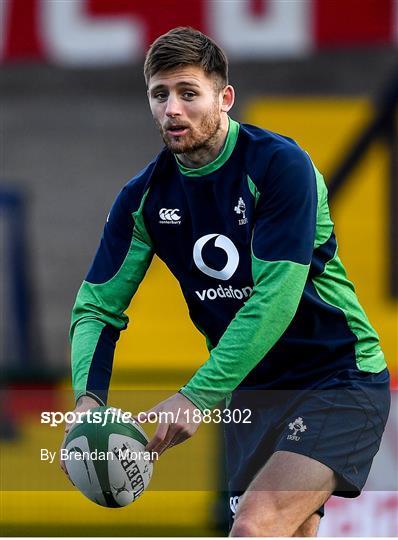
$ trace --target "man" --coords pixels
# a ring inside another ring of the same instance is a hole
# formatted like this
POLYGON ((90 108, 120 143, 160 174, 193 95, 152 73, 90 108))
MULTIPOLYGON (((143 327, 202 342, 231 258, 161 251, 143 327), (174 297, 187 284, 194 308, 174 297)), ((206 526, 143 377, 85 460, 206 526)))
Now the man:
POLYGON ((144 69, 151 111, 166 146, 157 157, 122 189, 111 209, 97 255, 79 291, 73 313, 71 330, 73 383, 78 411, 106 403, 115 345, 120 331, 127 326, 126 310, 156 252, 179 281, 194 324, 206 337, 211 356, 179 392, 150 410, 176 413, 179 408, 190 412, 175 423, 160 423, 147 449, 159 453, 193 435, 199 425, 191 420, 194 409, 208 410, 226 398, 231 409, 250 410, 250 423, 225 423, 231 510, 236 512, 231 530, 231 536, 315 536, 325 501, 334 493, 354 497, 361 491, 378 448, 389 410, 388 374, 378 338, 361 307, 339 259, 328 207, 325 183, 306 153, 291 139, 248 125, 239 124, 227 116, 234 103, 234 89, 228 82, 227 59, 218 46, 205 35, 190 28, 177 28, 158 38, 148 51, 144 69))

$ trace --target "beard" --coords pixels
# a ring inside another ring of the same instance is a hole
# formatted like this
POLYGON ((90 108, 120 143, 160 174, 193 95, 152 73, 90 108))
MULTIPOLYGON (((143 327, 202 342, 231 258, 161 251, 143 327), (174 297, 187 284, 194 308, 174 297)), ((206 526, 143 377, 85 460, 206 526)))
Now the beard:
POLYGON ((189 131, 183 136, 173 136, 166 132, 157 120, 154 120, 158 128, 162 138, 165 144, 170 151, 175 154, 186 154, 193 153, 199 150, 210 150, 217 141, 219 132, 221 128, 221 117, 218 110, 218 102, 207 115, 203 117, 198 127, 187 126, 189 131))

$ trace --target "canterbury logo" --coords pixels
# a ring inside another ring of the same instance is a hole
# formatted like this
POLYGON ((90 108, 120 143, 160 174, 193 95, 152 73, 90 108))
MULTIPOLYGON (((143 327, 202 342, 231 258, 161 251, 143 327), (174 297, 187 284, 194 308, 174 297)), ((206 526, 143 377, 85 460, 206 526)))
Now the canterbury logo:
POLYGON ((239 254, 237 249, 231 240, 226 236, 219 234, 208 234, 198 239, 195 244, 193 250, 193 258, 197 268, 205 274, 216 279, 226 280, 230 279, 237 269, 239 262, 239 254), (211 268, 204 263, 202 256, 202 251, 204 246, 215 237, 214 246, 223 250, 227 255, 227 262, 223 269, 219 270, 211 268))
POLYGON ((159 223, 166 224, 180 224, 181 222, 181 217, 179 214, 180 210, 177 208, 173 209, 169 209, 163 208, 159 211, 159 215, 160 219, 159 223))

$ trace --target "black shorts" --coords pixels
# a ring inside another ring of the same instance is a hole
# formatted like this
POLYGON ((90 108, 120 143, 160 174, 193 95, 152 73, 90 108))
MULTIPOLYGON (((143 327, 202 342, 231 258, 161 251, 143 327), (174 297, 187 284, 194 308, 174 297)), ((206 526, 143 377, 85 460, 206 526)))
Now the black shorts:
MULTIPOLYGON (((283 390, 239 389, 234 392, 228 409, 241 409, 243 415, 234 415, 252 421, 224 424, 227 460, 226 467, 229 495, 229 508, 231 525, 241 495, 246 489, 256 474, 276 451, 288 451, 308 456, 326 465, 336 473, 338 483, 334 495, 345 497, 355 497, 359 495, 367 479, 373 459, 379 447, 390 407, 389 375, 387 369, 377 374, 358 372, 344 373, 344 381, 338 376, 326 380, 315 389, 299 390, 283 390)), ((323 507, 317 512, 322 516, 324 512, 323 507)), ((282 486, 281 490, 288 490, 289 486, 282 486)))

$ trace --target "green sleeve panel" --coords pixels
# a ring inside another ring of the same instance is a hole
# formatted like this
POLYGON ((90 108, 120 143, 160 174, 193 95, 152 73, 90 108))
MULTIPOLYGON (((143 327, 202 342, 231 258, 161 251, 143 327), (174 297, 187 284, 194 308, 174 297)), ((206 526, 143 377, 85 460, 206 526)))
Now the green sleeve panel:
MULTIPOLYGON (((383 353, 381 349, 378 336, 367 317, 359 301, 352 283, 347 277, 344 267, 338 255, 337 242, 334 255, 326 264, 322 274, 313 278, 313 283, 318 294, 323 301, 341 310, 344 314, 348 326, 357 339, 355 346, 356 363, 359 370, 369 372, 378 373, 387 367, 383 353)), ((313 164, 317 182, 318 200, 316 237, 314 247, 315 249, 327 242, 333 232, 333 223, 330 216, 327 198, 327 189, 322 175, 313 164)))
POLYGON ((280 338, 294 317, 306 282, 309 266, 288 261, 263 261, 252 255, 252 267, 254 286, 252 294, 230 323, 218 344, 211 352, 210 357, 180 391, 184 395, 197 405, 201 410, 212 407, 221 400, 229 395, 258 363, 280 338))
POLYGON ((317 169, 313 163, 312 165, 315 173, 317 186, 317 193, 318 199, 317 212, 316 235, 314 243, 314 250, 328 241, 332 233, 334 225, 331 219, 328 204, 328 194, 326 185, 323 176, 317 169))
POLYGON ((355 292, 353 284, 348 280, 345 270, 337 254, 337 248, 335 255, 325 266, 325 270, 320 276, 316 276, 313 280, 314 285, 320 297, 329 304, 343 311, 348 325, 350 329, 357 339, 355 346, 355 353, 357 366, 360 370, 369 372, 378 373, 387 367, 385 362, 384 355, 380 347, 378 335, 370 323, 364 311, 359 302, 355 292))
MULTIPOLYGON (((72 385, 74 390, 75 402, 82 396, 91 394, 87 390, 87 381, 92 358, 93 358, 101 333, 106 324, 93 316, 93 318, 86 317, 77 322, 73 330, 71 346, 72 370, 72 385)), ((91 396, 102 404, 104 404, 103 400, 94 391, 91 396)), ((77 300, 79 300, 80 292, 77 300)))
MULTIPOLYGON (((113 359, 113 350, 120 331, 126 328, 128 323, 128 318, 125 313, 152 260, 153 251, 150 239, 145 227, 142 216, 142 209, 147 193, 146 192, 137 211, 132 213, 134 220, 134 226, 130 245, 124 259, 117 272, 108 281, 101 283, 92 283, 88 281, 84 281, 80 288, 73 308, 70 335, 72 354, 72 383, 76 399, 85 394, 94 396, 99 402, 104 403, 105 399, 96 392, 96 388, 91 388, 90 379, 94 381, 110 379, 113 359), (104 332, 108 330, 107 338, 114 341, 113 348, 103 346, 104 332)), ((111 241, 107 247, 113 246, 111 241)))

